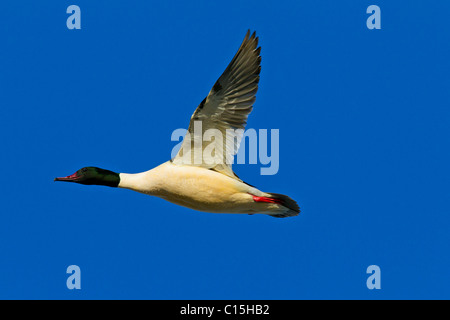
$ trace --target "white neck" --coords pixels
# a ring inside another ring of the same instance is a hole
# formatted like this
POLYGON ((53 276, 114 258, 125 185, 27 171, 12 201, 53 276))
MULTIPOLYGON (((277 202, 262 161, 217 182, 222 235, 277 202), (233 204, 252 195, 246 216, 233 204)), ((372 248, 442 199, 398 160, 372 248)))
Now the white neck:
POLYGON ((155 187, 156 187, 151 175, 150 171, 135 174, 119 173, 120 178, 120 182, 118 186, 119 188, 123 188, 147 194, 154 194, 155 187))

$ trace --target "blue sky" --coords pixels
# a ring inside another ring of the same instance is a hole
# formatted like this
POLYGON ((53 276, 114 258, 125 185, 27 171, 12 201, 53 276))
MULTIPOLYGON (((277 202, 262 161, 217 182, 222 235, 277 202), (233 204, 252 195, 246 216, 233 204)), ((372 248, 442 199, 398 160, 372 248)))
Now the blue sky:
POLYGON ((448 15, 450 4, 446 1, 226 1, 153 2, 147 1, 12 1, 3 3, 0 12, 0 127, 1 139, 0 298, 7 299, 429 299, 450 299, 449 130, 450 121, 449 60, 450 52, 448 15), (83 166, 96 166, 118 172, 143 172, 168 160, 175 142, 169 141, 173 130, 187 127, 191 114, 226 67, 249 29, 255 30, 260 38, 262 65, 260 87, 247 128, 280 130, 280 171, 274 176, 260 176, 261 164, 234 166, 239 177, 265 191, 287 194, 298 201, 303 213, 297 217, 280 220, 261 215, 226 215, 201 213, 128 190, 52 182, 54 177, 71 174, 83 166), (68 30, 66 8, 74 3, 81 8, 81 30, 68 30), (381 8, 381 30, 368 30, 366 8, 374 3, 381 8), (81 290, 68 290, 66 267, 77 264, 81 270, 81 290), (366 268, 377 264, 381 270, 381 290, 368 290, 366 268))

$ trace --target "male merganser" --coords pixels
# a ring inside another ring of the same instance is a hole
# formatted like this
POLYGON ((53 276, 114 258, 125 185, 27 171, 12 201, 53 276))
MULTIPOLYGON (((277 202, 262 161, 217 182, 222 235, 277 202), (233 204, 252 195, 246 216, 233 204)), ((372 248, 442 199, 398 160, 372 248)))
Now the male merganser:
POLYGON ((222 213, 266 214, 275 217, 286 217, 298 215, 300 211, 296 202, 287 196, 275 193, 263 192, 244 182, 234 174, 228 159, 236 154, 247 118, 252 109, 258 87, 261 60, 257 37, 248 31, 238 51, 224 72, 216 82, 206 98, 199 105, 191 117, 189 128, 178 154, 172 159, 151 170, 136 174, 118 173, 94 167, 84 167, 68 177, 55 178, 55 181, 74 182, 87 185, 100 185, 130 189, 142 193, 159 197, 176 204, 200 211, 222 213), (200 122, 201 135, 211 128, 217 130, 226 137, 224 145, 219 139, 205 141, 195 133, 196 122, 200 122), (207 146, 210 150, 212 145, 215 153, 205 152, 207 146), (195 154, 201 154, 199 162, 195 154))

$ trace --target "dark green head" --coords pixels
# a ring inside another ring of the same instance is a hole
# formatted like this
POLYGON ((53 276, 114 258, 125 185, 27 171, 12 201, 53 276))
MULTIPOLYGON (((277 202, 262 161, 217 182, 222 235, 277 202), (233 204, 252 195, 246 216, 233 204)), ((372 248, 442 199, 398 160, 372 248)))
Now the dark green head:
POLYGON ((69 176, 65 177, 55 178, 54 181, 60 181, 73 182, 88 185, 101 185, 113 187, 118 187, 120 180, 119 174, 111 171, 95 167, 84 167, 73 174, 69 176))

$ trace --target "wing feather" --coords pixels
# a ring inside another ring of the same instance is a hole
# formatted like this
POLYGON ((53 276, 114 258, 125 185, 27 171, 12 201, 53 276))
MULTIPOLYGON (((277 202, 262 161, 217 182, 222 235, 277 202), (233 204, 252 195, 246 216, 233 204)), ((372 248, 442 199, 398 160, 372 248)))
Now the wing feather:
POLYGON ((231 164, 233 156, 237 153, 243 134, 248 116, 252 110, 258 88, 261 58, 260 53, 261 49, 258 45, 258 38, 255 33, 251 35, 249 30, 237 52, 223 73, 216 82, 206 98, 202 101, 193 114, 190 121, 188 132, 184 139, 180 150, 172 162, 179 164, 200 166, 218 171, 240 180, 232 171, 231 164), (214 138, 203 140, 206 132, 211 129, 216 129, 214 138))

